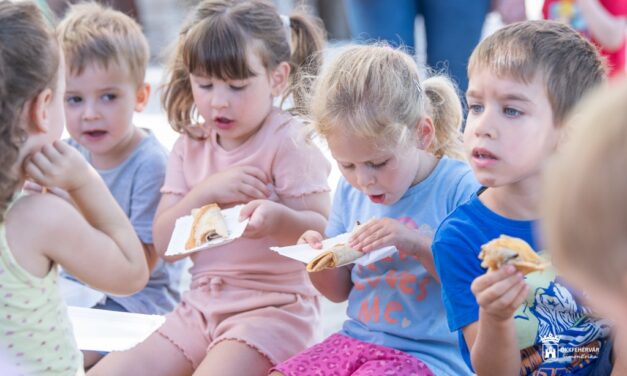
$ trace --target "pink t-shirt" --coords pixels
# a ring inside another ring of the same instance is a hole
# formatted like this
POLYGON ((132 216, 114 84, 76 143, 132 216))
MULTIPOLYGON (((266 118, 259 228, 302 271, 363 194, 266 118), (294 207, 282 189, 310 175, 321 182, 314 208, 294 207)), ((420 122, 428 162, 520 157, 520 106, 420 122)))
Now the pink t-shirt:
MULTIPOLYGON (((330 191, 327 181, 331 165, 318 148, 305 137, 304 125, 287 113, 274 109, 265 120, 259 131, 236 149, 226 151, 218 144, 216 133, 211 129, 206 140, 195 140, 184 134, 174 144, 168 163, 164 185, 161 191, 165 193, 185 195, 197 184, 209 176, 233 166, 249 165, 258 167, 271 177, 274 191, 280 200, 285 198, 330 191)), ((302 263, 279 255, 268 248, 278 244, 271 236, 257 239, 241 238, 225 245, 191 254, 193 265, 190 270, 193 279, 203 276, 221 277, 231 284, 245 288, 312 295, 317 294, 310 282, 302 263)))

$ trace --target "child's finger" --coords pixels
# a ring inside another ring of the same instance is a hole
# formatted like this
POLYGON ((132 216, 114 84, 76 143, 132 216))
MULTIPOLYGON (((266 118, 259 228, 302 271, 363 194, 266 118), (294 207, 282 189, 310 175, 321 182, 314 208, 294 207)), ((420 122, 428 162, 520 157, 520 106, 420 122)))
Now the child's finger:
POLYGON ((382 228, 375 227, 366 233, 364 233, 355 239, 349 242, 349 247, 357 249, 361 249, 371 245, 383 237, 385 234, 382 228))
POLYGON ((245 205, 244 206, 240 211, 239 216, 239 220, 240 222, 247 218, 251 217, 251 216, 261 203, 260 201, 256 200, 252 201, 251 201, 245 205))
POLYGON ((41 152, 52 164, 57 164, 59 160, 63 158, 62 154, 60 153, 55 144, 47 144, 42 147, 41 152))
POLYGON ((29 162, 33 164, 43 173, 44 171, 48 171, 51 169, 52 165, 49 160, 43 153, 39 152, 36 153, 30 156, 29 161, 29 162))
POLYGON ((40 183, 44 181, 44 175, 37 165, 33 163, 31 159, 29 157, 29 161, 28 159, 25 164, 24 169, 27 175, 33 180, 38 183, 40 183))
POLYGON ((516 273, 516 269, 512 265, 507 265, 495 271, 489 271, 474 280, 471 285, 471 291, 476 295, 489 288, 495 285, 505 279, 516 273))
POLYGON ((361 249, 361 251, 367 253, 378 249, 388 245, 391 244, 392 237, 391 235, 387 235, 387 236, 382 237, 375 240, 369 243, 364 243, 364 244, 361 249))
POLYGON ((255 177, 251 176, 248 176, 242 181, 246 184, 254 188, 258 191, 262 193, 261 194, 260 198, 265 198, 269 197, 271 193, 267 185, 260 180, 255 177))
POLYGON ((245 196, 249 198, 254 200, 259 199, 263 199, 267 197, 268 196, 265 196, 263 192, 256 187, 247 184, 243 184, 239 189, 239 192, 245 196))
POLYGON ((243 166, 243 171, 247 174, 259 180, 265 186, 266 184, 270 182, 267 175, 264 171, 257 167, 253 166, 243 166))
POLYGON ((511 275, 504 279, 498 281, 483 290, 478 291, 475 295, 478 303, 482 306, 488 305, 498 300, 502 299, 506 296, 511 293, 512 288, 523 280, 521 275, 518 272, 517 274, 511 275))
POLYGON ((323 238, 321 234, 315 231, 307 231, 302 235, 301 236, 299 240, 299 244, 307 243, 307 244, 313 248, 320 249, 322 248, 322 242, 323 238))

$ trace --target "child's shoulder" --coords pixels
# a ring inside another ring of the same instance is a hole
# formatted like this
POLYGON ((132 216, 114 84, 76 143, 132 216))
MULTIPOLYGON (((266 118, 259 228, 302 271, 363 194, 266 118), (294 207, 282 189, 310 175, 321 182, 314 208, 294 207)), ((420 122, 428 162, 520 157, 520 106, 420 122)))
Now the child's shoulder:
POLYGON ((53 194, 29 193, 31 194, 22 194, 13 204, 7 214, 7 223, 11 222, 15 224, 14 228, 23 229, 28 229, 29 236, 42 236, 49 239, 46 235, 52 235, 56 233, 65 231, 68 227, 66 220, 73 214, 77 214, 76 210, 65 200, 53 194))

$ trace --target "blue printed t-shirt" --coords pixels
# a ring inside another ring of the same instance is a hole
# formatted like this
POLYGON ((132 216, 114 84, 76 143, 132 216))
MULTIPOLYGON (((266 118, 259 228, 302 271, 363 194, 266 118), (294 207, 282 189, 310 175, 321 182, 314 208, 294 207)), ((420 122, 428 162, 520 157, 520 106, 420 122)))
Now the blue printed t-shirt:
MULTIPOLYGON (((105 170, 97 170, 100 175, 116 200, 129 219, 142 243, 147 244, 152 244, 152 222, 161 196, 160 189, 163 183, 168 155, 167 151, 156 138, 152 132, 145 130, 148 134, 140 142, 126 160, 114 168, 105 170)), ((122 296, 106 295, 130 312, 149 314, 164 314, 173 310, 180 300, 179 284, 184 265, 182 261, 174 263, 168 263, 159 259, 145 288, 130 296, 122 296)), ((91 163, 90 151, 71 138, 68 143, 75 148, 91 163)), ((63 276, 75 281, 77 280, 64 271, 63 276)))
MULTIPOLYGON (((353 287, 348 298, 348 319, 343 326, 342 333, 356 339, 397 349, 419 358, 437 374, 456 375, 468 375, 468 370, 460 356, 456 336, 449 331, 446 325, 445 313, 440 294, 440 286, 415 257, 397 253, 392 256, 364 267, 354 266, 351 273, 353 287)), ((415 229, 419 227, 434 230, 445 216, 461 203, 466 201, 475 190, 479 188, 468 166, 463 162, 443 157, 432 173, 422 182, 409 188, 399 201, 391 206, 376 204, 342 178, 335 194, 332 211, 326 233, 328 237, 351 231, 356 221, 364 223, 370 219, 386 217, 396 219, 415 229)))
MULTIPOLYGON (((514 315, 517 337, 522 359, 522 376, 541 369, 546 374, 586 374, 586 368, 593 364, 607 334, 607 327, 599 321, 591 319, 587 316, 588 311, 579 302, 575 294, 556 276, 553 267, 546 270, 525 275, 525 279, 530 288, 528 297, 514 315), (586 354, 579 359, 571 356, 576 353, 586 354), (559 344, 553 340, 559 337, 559 344)), ((437 271, 441 280, 443 301, 446 308, 449 326, 452 331, 458 331, 460 346, 465 361, 471 367, 470 356, 461 328, 478 321, 479 307, 470 287, 473 280, 486 273, 478 256, 482 245, 503 234, 525 240, 535 250, 541 249, 534 234, 537 221, 522 221, 505 218, 487 208, 474 193, 470 201, 460 206, 443 221, 436 233, 432 247, 437 271)))

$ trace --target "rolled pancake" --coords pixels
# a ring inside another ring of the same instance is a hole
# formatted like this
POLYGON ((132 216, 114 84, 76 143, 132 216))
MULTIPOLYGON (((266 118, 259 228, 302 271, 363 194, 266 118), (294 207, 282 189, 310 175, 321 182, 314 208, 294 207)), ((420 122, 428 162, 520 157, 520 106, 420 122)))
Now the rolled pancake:
POLYGON ((495 270, 506 264, 511 264, 518 270, 524 274, 544 270, 549 264, 546 260, 542 259, 530 246, 527 242, 519 238, 510 237, 502 234, 501 236, 485 244, 481 247, 481 251, 478 257, 482 260, 481 266, 490 270, 495 270))
POLYGON ((220 208, 217 204, 213 203, 214 204, 209 204, 197 209, 193 209, 191 213, 194 219, 190 233, 185 248, 188 250, 199 246, 211 240, 228 237, 228 229, 220 208))
POLYGON ((365 254, 363 252, 353 249, 342 243, 340 243, 325 251, 320 254, 307 264, 306 269, 309 272, 315 272, 348 264, 365 254))

